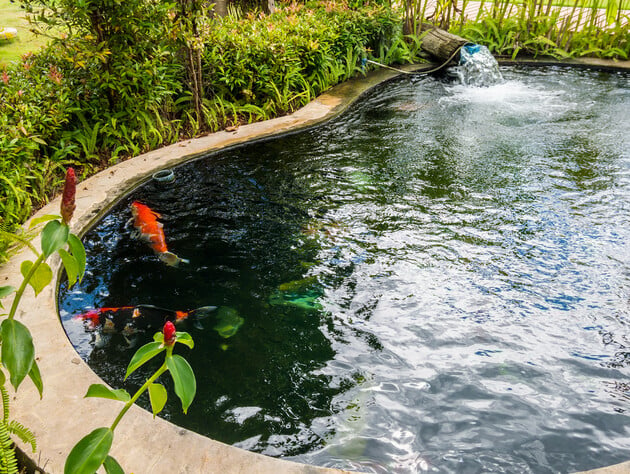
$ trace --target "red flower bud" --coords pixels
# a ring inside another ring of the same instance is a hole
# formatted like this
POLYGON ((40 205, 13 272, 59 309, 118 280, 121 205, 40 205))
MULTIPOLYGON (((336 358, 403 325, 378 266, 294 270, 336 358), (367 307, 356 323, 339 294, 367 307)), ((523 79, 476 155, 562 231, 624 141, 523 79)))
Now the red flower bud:
POLYGON ((164 345, 169 346, 174 345, 176 338, 176 330, 174 325, 171 321, 167 321, 164 325, 163 329, 164 341, 164 345))
POLYGON ((65 184, 61 204, 61 213, 62 219, 65 224, 69 224, 76 207, 75 203, 76 187, 76 179, 74 170, 71 166, 66 172, 65 184))

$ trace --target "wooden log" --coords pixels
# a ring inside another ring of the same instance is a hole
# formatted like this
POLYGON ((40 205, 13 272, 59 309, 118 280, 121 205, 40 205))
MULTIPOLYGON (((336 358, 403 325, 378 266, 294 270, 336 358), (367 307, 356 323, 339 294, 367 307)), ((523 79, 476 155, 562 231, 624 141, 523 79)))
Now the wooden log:
POLYGON ((442 62, 446 61, 451 57, 457 62, 459 59, 459 55, 455 53, 464 45, 470 42, 463 38, 449 33, 430 24, 422 24, 421 31, 422 33, 421 48, 442 62))

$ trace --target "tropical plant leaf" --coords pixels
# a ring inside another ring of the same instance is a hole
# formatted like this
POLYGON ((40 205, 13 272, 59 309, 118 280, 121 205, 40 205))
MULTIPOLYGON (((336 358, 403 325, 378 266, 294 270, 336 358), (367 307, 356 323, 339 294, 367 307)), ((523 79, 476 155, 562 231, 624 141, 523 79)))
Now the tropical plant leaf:
POLYGON ((165 348, 162 343, 157 342, 153 342, 145 345, 138 349, 132 358, 129 364, 126 372, 125 379, 138 368, 161 352, 165 350, 165 348))
POLYGON ((151 383, 148 388, 149 396, 152 408, 153 415, 154 417, 161 412, 165 405, 167 401, 167 392, 164 386, 158 383, 151 383))
POLYGON ((73 286, 77 279, 79 270, 79 266, 77 261, 75 257, 65 250, 61 248, 58 252, 60 256, 67 274, 69 287, 73 286))
MULTIPOLYGON (((42 261, 37 267, 27 282, 33 289, 36 296, 52 281, 53 275, 51 268, 47 263, 42 261)), ((34 263, 28 260, 21 263, 21 273, 26 278, 32 270, 34 263)))
POLYGON ((124 474, 124 470, 123 469, 120 465, 112 456, 108 455, 105 460, 103 464, 103 468, 104 467, 107 474, 124 474))
POLYGON ((11 383, 16 390, 24 379, 31 371, 34 360, 35 350, 30 332, 25 325, 14 319, 5 319, 0 326, 0 333, 2 337, 1 353, 2 363, 9 372, 11 383))
POLYGON ((175 391, 182 403, 183 412, 186 413, 196 394, 196 382, 194 374, 191 367, 185 359, 177 354, 170 357, 167 357, 166 364, 174 382, 175 391))
POLYGON ((68 243, 70 250, 72 254, 76 260, 78 265, 78 277, 80 283, 84 275, 86 266, 86 254, 84 246, 80 239, 75 235, 71 233, 68 238, 68 243))
MULTIPOLYGON (((15 288, 12 286, 3 286, 1 287, 0 288, 0 299, 4 298, 15 292, 15 288)), ((0 301, 0 308, 4 308, 4 307, 0 301)))
POLYGON ((107 457, 113 440, 113 431, 109 428, 104 427, 96 429, 79 441, 73 448, 67 458, 64 468, 64 474, 94 474, 103 463, 107 457))
POLYGON ((69 234, 69 227, 57 220, 49 221, 41 232, 41 247, 44 254, 47 257, 51 255, 56 251, 63 247, 67 243, 69 234))
POLYGON ((194 342, 192 338, 189 333, 185 332, 176 332, 176 341, 177 343, 181 343, 192 349, 194 348, 194 342))
POLYGON ((49 221, 58 219, 62 218, 58 215, 45 215, 32 219, 29 224, 29 229, 31 229, 40 224, 49 221))
POLYGON ((129 401, 131 398, 129 394, 126 390, 122 389, 118 389, 114 390, 102 384, 91 384, 84 398, 92 397, 110 399, 125 402, 129 401))
POLYGON ((15 288, 12 286, 4 286, 0 287, 0 299, 5 297, 11 294, 15 291, 15 288))
POLYGON ((33 359, 33 364, 30 371, 28 375, 34 384, 38 391, 41 399, 43 395, 43 384, 40 371, 36 361, 33 359))

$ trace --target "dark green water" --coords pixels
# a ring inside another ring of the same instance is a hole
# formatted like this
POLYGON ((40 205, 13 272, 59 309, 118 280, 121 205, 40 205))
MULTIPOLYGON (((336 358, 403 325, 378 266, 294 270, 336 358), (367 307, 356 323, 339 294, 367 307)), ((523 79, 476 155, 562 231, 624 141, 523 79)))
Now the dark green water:
POLYGON ((135 391, 149 371, 122 381, 129 358, 140 345, 151 340, 152 331, 129 338, 86 331, 72 316, 94 307, 150 304, 180 310, 213 305, 237 311, 244 323, 233 337, 223 338, 213 328, 213 318, 202 321, 203 329, 185 325, 197 344, 194 350, 179 350, 190 361, 198 380, 198 395, 185 417, 172 390, 164 416, 177 424, 246 449, 314 464, 373 472, 569 472, 630 460, 630 76, 559 69, 504 69, 505 83, 488 88, 468 88, 428 78, 399 81, 378 89, 341 118, 317 130, 223 151, 175 169, 177 182, 166 188, 150 183, 134 191, 85 236, 89 270, 82 284, 70 290, 61 285, 59 300, 61 319, 78 352, 107 383, 135 391), (139 199, 161 213, 169 249, 191 262, 176 269, 164 265, 126 228, 131 200, 139 199))

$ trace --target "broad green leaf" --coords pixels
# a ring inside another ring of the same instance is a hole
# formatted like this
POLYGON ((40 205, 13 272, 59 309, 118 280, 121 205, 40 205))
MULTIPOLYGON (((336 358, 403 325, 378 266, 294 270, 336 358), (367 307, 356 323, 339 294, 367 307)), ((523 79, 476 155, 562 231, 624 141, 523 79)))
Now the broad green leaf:
POLYGON ((94 474, 103 463, 107 457, 113 440, 113 433, 110 428, 103 427, 96 429, 79 441, 73 448, 67 458, 64 468, 64 474, 94 474))
POLYGON ((15 291, 15 287, 11 286, 4 286, 0 287, 0 298, 3 298, 11 294, 15 291))
POLYGON ((166 349, 161 343, 157 342, 153 342, 145 345, 138 349, 138 350, 134 355, 129 363, 125 377, 125 379, 138 368, 158 354, 166 349))
POLYGON ((148 388, 149 396, 154 417, 161 412, 165 405, 167 401, 167 392, 164 386, 158 383, 151 383, 148 388))
POLYGON ((159 342, 161 344, 165 343, 164 342, 164 336, 162 332, 158 332, 154 334, 153 338, 155 342, 159 342))
POLYGON ((77 262, 78 266, 78 274, 79 282, 81 281, 84 275, 86 266, 86 254, 84 246, 80 239, 75 235, 71 233, 68 238, 68 243, 70 250, 72 254, 75 258, 77 262))
POLYGON ((174 355, 166 359, 167 367, 173 379, 175 391, 182 403, 183 412, 186 413, 196 394, 196 382, 194 374, 191 367, 185 359, 178 355, 174 355))
POLYGON ((38 366, 35 360, 34 360, 30 371, 28 375, 38 390, 41 399, 43 395, 43 383, 41 378, 41 374, 38 366))
POLYGON ((61 219, 61 216, 57 215, 45 215, 33 219, 29 224, 29 229, 33 228, 41 223, 57 219, 61 219))
POLYGON ((94 397, 110 399, 125 402, 129 401, 131 397, 127 391, 123 389, 119 389, 115 390, 108 387, 102 384, 91 384, 85 396, 86 397, 94 397))
POLYGON ((57 220, 49 221, 41 232, 41 245, 43 253, 47 257, 51 255, 56 251, 63 247, 67 243, 69 234, 69 227, 57 220))
POLYGON ((4 371, 0 370, 0 386, 3 386, 6 382, 6 377, 4 373, 4 371))
MULTIPOLYGON (((34 290, 36 296, 52 281, 53 273, 49 265, 45 262, 41 262, 31 277, 28 282, 34 290)), ((33 262, 26 260, 21 265, 21 273, 26 278, 33 266, 33 262)))
POLYGON ((113 457, 108 455, 105 460, 103 464, 103 468, 104 467, 107 474, 125 474, 123 469, 120 465, 113 457))
POLYGON ((1 356, 3 365, 9 371, 11 383, 16 390, 25 377, 30 373, 34 362, 34 355, 35 351, 31 335, 27 327, 14 319, 6 319, 1 323, 0 332, 2 337, 1 356))
MULTIPOLYGON (((0 299, 4 298, 15 292, 15 288, 12 286, 3 286, 1 287, 0 288, 0 299)), ((4 307, 0 302, 0 308, 4 308, 4 307)))
POLYGON ((176 342, 181 343, 187 346, 192 349, 194 346, 194 342, 191 336, 186 332, 176 332, 176 342))
POLYGON ((63 249, 59 249, 58 251, 64 266, 68 279, 68 284, 70 288, 76 282, 79 270, 77 260, 70 253, 63 249))

